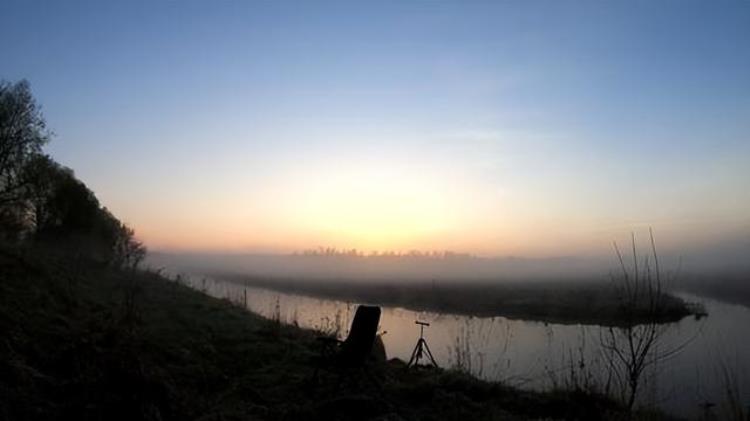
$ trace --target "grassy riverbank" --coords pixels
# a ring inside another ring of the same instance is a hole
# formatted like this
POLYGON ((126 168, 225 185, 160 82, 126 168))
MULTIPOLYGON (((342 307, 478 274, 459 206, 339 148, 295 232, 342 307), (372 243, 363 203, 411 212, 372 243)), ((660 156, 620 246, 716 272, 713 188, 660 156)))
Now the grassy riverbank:
MULTIPOLYGON (((457 372, 441 370, 407 371, 399 360, 379 364, 372 368, 380 389, 365 381, 352 380, 340 382, 334 376, 324 376, 316 386, 310 382, 316 349, 316 332, 280 325, 151 273, 115 270, 78 257, 3 248, 0 252, 0 328, 3 338, 0 348, 0 420, 102 419, 115 420, 179 420, 189 419, 212 420, 378 419, 382 420, 477 419, 519 420, 524 419, 623 419, 625 415, 620 406, 606 398, 578 391, 524 392, 496 383, 483 382, 457 372)), ((652 419, 667 419, 659 414, 651 414, 652 419)))

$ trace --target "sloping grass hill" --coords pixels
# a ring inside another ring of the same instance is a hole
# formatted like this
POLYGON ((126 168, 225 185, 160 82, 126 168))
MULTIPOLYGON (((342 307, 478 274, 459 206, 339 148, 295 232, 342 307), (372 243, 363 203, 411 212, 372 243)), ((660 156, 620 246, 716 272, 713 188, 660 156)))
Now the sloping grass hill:
POLYGON ((375 381, 325 374, 316 383, 311 380, 316 354, 316 332, 278 324, 242 310, 225 301, 214 299, 150 272, 118 270, 60 252, 0 247, 0 420, 276 420, 339 419, 420 420, 625 419, 621 407, 608 399, 578 391, 524 392, 496 383, 483 382, 457 372, 440 370, 407 370, 399 360, 377 364, 371 369, 375 381))

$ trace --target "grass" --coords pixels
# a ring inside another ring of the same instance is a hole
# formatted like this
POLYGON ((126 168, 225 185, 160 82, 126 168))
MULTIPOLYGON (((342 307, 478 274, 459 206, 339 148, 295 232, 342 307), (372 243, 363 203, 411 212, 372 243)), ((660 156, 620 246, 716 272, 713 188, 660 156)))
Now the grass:
MULTIPOLYGON (((317 333, 261 318, 225 300, 214 299, 155 273, 113 270, 83 259, 56 254, 0 249, 0 420, 104 419, 111 420, 231 420, 360 419, 423 420, 623 419, 625 415, 621 406, 611 400, 594 394, 561 390, 544 393, 522 391, 494 382, 481 381, 464 373, 442 370, 408 370, 397 359, 371 367, 379 387, 358 379, 324 374, 318 386, 311 383, 317 333)), ((667 419, 661 413, 652 419, 667 419)))

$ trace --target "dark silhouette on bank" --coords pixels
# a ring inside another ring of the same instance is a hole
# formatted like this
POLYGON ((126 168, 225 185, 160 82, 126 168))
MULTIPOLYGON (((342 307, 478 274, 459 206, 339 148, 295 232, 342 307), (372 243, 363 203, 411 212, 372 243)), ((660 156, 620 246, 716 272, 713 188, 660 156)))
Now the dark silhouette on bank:
POLYGON ((316 383, 320 383, 319 371, 323 369, 337 374, 337 384, 344 379, 354 378, 355 382, 366 376, 368 380, 373 381, 373 377, 367 366, 368 360, 373 360, 373 346, 376 341, 381 312, 381 307, 361 305, 356 310, 347 338, 342 341, 335 337, 323 336, 316 338, 321 344, 321 353, 316 365, 312 380, 316 383))

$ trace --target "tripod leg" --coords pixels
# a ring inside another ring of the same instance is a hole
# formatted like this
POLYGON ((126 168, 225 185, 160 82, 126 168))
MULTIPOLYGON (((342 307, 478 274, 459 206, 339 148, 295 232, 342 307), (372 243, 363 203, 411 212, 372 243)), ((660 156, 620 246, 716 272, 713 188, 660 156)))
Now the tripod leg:
POLYGON ((429 358, 434 367, 436 367, 437 369, 438 366, 428 346, 426 341, 424 341, 424 347, 429 358))
POLYGON ((420 348, 420 343, 418 342, 414 349, 412 353, 409 361, 407 365, 407 367, 410 367, 416 361, 418 361, 418 359, 417 355, 420 348))
POLYGON ((423 360, 425 355, 425 350, 427 347, 427 341, 423 338, 422 337, 419 341, 419 354, 417 357, 418 360, 423 360))

